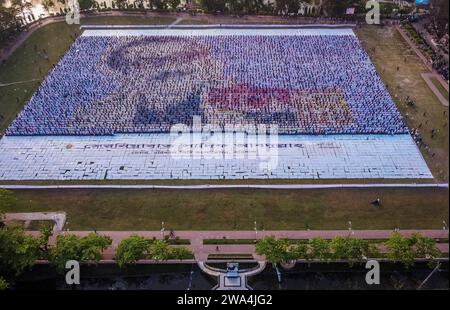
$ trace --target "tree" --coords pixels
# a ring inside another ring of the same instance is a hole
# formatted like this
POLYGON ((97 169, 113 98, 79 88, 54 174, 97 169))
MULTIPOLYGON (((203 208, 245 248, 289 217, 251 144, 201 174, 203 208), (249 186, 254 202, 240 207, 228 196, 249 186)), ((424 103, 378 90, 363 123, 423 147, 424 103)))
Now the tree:
POLYGON ((23 17, 23 22, 26 23, 26 17, 25 12, 30 10, 33 6, 31 3, 24 0, 12 0, 11 2, 11 6, 15 8, 21 12, 23 17))
POLYGON ((167 242, 163 240, 155 240, 149 245, 148 250, 149 254, 151 258, 152 259, 158 261, 164 261, 169 259, 170 257, 170 250, 169 246, 167 242))
POLYGON ((326 14, 326 15, 337 16, 342 16, 346 13, 346 8, 353 6, 353 0, 337 0, 339 1, 333 0, 324 0, 323 3, 323 7, 326 14))
MULTIPOLYGON (((19 21, 22 19, 17 17, 20 12, 17 8, 13 7, 7 7, 0 6, 0 43, 5 41, 13 35, 21 30, 21 22, 19 21)), ((2 194, 0 192, 0 201, 2 194)), ((0 189, 1 192, 6 190, 0 189)))
POLYGON ((275 5, 275 9, 277 13, 283 12, 284 13, 296 13, 298 12, 300 8, 300 4, 299 1, 295 0, 276 0, 275 5))
MULTIPOLYGON (((0 189, 0 220, 3 218, 5 210, 8 208, 12 207, 17 201, 17 200, 13 192, 5 189, 0 189)), ((1 14, 0 16, 1 18, 1 14)))
POLYGON ((22 227, 16 226, 11 226, 0 229, 0 275, 6 275, 10 274, 17 275, 32 267, 38 259, 42 257, 42 242, 46 240, 36 239, 26 233, 22 227))
POLYGON ((112 244, 111 238, 107 236, 103 236, 92 233, 85 237, 80 237, 73 235, 59 235, 55 246, 51 249, 49 257, 50 262, 56 267, 58 271, 64 271, 66 262, 69 260, 75 260, 82 263, 94 264, 101 260, 103 251, 112 244))
POLYGON ((5 290, 7 290, 9 288, 9 284, 4 278, 0 277, 0 291, 5 290))
POLYGON ((222 0, 199 0, 199 4, 201 8, 208 12, 212 12, 214 13, 218 11, 224 12, 226 9, 226 2, 222 0))
POLYGON ((90 9, 94 6, 95 2, 94 0, 79 0, 79 4, 80 10, 86 10, 90 9))
POLYGON ((332 258, 332 255, 330 245, 330 241, 319 237, 317 237, 310 240, 310 251, 309 255, 310 259, 314 259, 325 260, 332 258))
POLYGON ((424 237, 419 234, 414 235, 416 241, 414 245, 414 248, 416 255, 417 258, 424 258, 430 260, 430 266, 434 264, 435 259, 440 257, 442 253, 441 252, 437 247, 436 245, 436 241, 432 238, 424 237))
POLYGON ((386 247, 388 252, 387 257, 392 260, 400 262, 404 264, 406 268, 408 268, 414 265, 416 254, 413 248, 415 242, 415 237, 407 238, 403 237, 401 234, 396 232, 392 234, 386 242, 386 247))
POLYGON ((181 1, 179 0, 170 0, 168 1, 169 3, 171 8, 174 10, 181 4, 181 1))
MULTIPOLYGON (((143 9, 144 9, 144 0, 135 0, 134 4, 136 8, 143 9)), ((105 4, 105 9, 106 7, 106 2, 105 4)))
POLYGON ((308 257, 308 248, 307 244, 298 244, 294 246, 293 245, 292 254, 292 259, 298 260, 299 259, 307 259, 308 257))
POLYGON ((155 6, 157 10, 163 10, 167 9, 167 4, 165 0, 153 0, 151 1, 154 6, 155 6))
POLYGON ((118 9, 122 9, 126 8, 127 4, 128 4, 127 0, 116 0, 115 2, 118 8, 118 9))
POLYGON ((140 260, 145 258, 148 253, 148 249, 151 242, 147 239, 143 237, 135 235, 133 235, 130 237, 122 240, 119 244, 116 253, 116 259, 118 264, 121 268, 128 264, 133 264, 140 260))
POLYGON ((331 248, 332 256, 335 259, 343 259, 348 260, 351 266, 355 261, 361 261, 366 259, 369 257, 373 257, 378 254, 376 246, 372 245, 366 240, 349 237, 344 238, 339 236, 333 239, 330 244, 331 248))
POLYGON ((260 240, 256 244, 256 253, 259 255, 263 255, 267 258, 265 259, 274 265, 274 266, 279 263, 285 263, 289 261, 293 258, 293 254, 291 246, 287 239, 277 239, 271 235, 260 240))
POLYGON ((183 260, 184 259, 189 259, 193 257, 193 253, 185 246, 179 246, 181 247, 172 248, 170 252, 170 258, 173 259, 183 260))
POLYGON ((444 36, 447 32, 448 34, 449 12, 449 1, 447 0, 431 0, 431 16, 435 23, 437 28, 437 33, 439 37, 444 36))
POLYGON ((50 9, 54 7, 55 5, 55 3, 51 0, 43 0, 42 4, 43 8, 47 11, 48 14, 50 10, 50 9))

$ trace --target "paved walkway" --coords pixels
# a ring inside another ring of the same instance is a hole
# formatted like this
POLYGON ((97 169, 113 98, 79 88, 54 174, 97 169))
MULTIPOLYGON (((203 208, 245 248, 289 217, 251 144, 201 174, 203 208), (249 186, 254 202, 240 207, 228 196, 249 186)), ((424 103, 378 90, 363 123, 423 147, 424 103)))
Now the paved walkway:
POLYGON ((448 107, 449 106, 449 102, 443 95, 432 81, 432 78, 436 78, 436 74, 432 73, 422 73, 421 75, 423 79, 424 79, 428 86, 437 97, 441 103, 443 105, 448 107))
POLYGON ((5 221, 26 221, 24 222, 37 221, 46 220, 53 221, 55 224, 54 228, 54 232, 62 232, 66 219, 66 212, 33 212, 31 213, 5 213, 5 221))
POLYGON ((179 23, 185 19, 182 17, 178 17, 180 18, 177 18, 174 22, 167 26, 167 28, 171 28, 178 24, 179 23))
POLYGON ((39 81, 39 79, 31 79, 33 80, 19 81, 15 82, 5 83, 4 84, 0 83, 0 87, 12 86, 12 85, 28 83, 32 82, 39 81))

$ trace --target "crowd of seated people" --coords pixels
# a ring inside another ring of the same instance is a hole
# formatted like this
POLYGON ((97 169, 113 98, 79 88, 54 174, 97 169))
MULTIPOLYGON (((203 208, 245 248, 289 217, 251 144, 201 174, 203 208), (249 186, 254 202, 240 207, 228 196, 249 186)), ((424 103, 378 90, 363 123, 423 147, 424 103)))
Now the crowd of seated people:
POLYGON ((228 124, 278 124, 280 134, 386 134, 407 133, 407 127, 369 58, 355 36, 291 36, 267 36, 229 35, 225 36, 157 36, 79 37, 65 56, 48 75, 37 91, 7 131, 7 135, 110 135, 120 133, 145 133, 168 132, 174 124, 192 125, 193 116, 201 116, 204 123, 215 124, 223 128, 228 124))

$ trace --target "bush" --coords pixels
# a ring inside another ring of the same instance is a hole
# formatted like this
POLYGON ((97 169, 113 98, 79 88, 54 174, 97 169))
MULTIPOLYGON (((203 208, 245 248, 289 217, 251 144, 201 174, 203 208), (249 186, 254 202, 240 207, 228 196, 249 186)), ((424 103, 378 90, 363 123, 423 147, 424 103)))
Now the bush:
POLYGON ((181 247, 172 248, 170 252, 170 259, 176 259, 181 260, 186 259, 190 259, 194 258, 194 256, 192 252, 185 246, 179 246, 181 247))
POLYGON ((116 253, 116 260, 119 267, 123 267, 128 264, 133 264, 140 260, 145 258, 148 253, 148 248, 150 244, 150 240, 140 236, 134 235, 130 237, 122 240, 119 244, 116 253))
POLYGON ((436 246, 436 241, 431 238, 424 237, 419 234, 415 234, 410 237, 403 237, 400 233, 395 233, 387 240, 386 245, 388 252, 387 257, 392 260, 403 263, 406 268, 412 267, 415 263, 415 259, 420 258, 429 259, 431 264, 433 264, 435 260, 441 253, 436 246))
POLYGON ((9 274, 18 275, 24 271, 31 268, 35 264, 36 260, 43 258, 45 254, 44 252, 50 235, 44 232, 42 236, 38 238, 35 238, 25 232, 22 227, 14 226, 12 227, 6 227, 0 230, 0 274, 5 275, 9 274))
POLYGON ((319 237, 312 239, 309 245, 310 249, 309 254, 309 258, 312 259, 327 260, 332 258, 331 247, 330 241, 319 237))
POLYGON ((9 289, 9 284, 6 280, 1 277, 0 278, 0 291, 9 289))
POLYGON ((75 260, 81 263, 96 264, 102 259, 102 252, 113 243, 109 236, 103 236, 92 233, 85 237, 80 237, 73 235, 59 235, 55 246, 50 250, 50 262, 56 267, 58 271, 63 272, 65 269, 66 262, 70 260, 75 260))

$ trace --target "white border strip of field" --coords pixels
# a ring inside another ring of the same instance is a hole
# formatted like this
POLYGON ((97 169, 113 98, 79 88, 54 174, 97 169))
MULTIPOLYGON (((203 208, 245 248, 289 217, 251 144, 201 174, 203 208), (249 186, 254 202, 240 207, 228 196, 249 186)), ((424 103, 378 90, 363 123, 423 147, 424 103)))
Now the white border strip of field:
POLYGON ((298 29, 302 29, 317 28, 326 29, 355 28, 357 24, 179 24, 157 25, 147 25, 144 24, 140 25, 81 25, 79 29, 163 29, 167 28, 180 29, 204 29, 217 28, 240 29, 291 29, 293 28, 298 29))
POLYGON ((249 36, 355 36, 355 34, 351 28, 341 28, 337 29, 321 28, 301 28, 297 29, 289 28, 257 28, 208 28, 196 29, 174 28, 145 29, 137 29, 133 28, 129 29, 106 29, 102 28, 98 29, 86 29, 81 36, 90 37, 94 37, 98 36, 103 37, 134 36, 228 36, 232 35, 249 36))
POLYGON ((213 184, 193 185, 112 185, 0 185, 0 188, 16 190, 27 189, 108 189, 167 189, 190 190, 221 189, 332 189, 355 188, 449 188, 449 184, 428 184, 406 183, 399 184, 394 183, 394 184, 317 184, 298 184, 276 185, 231 185, 217 185, 213 184))

